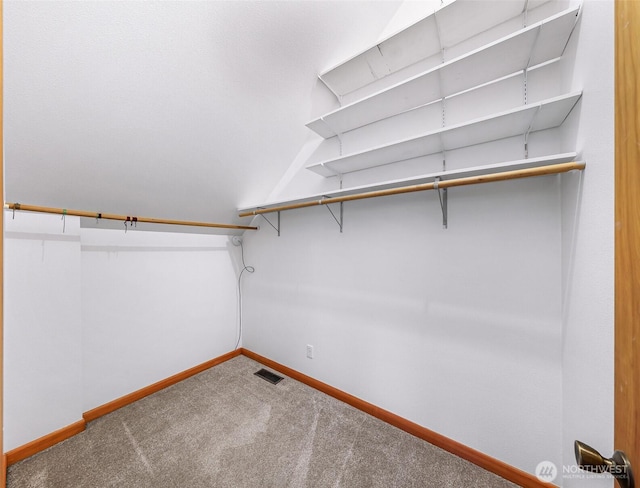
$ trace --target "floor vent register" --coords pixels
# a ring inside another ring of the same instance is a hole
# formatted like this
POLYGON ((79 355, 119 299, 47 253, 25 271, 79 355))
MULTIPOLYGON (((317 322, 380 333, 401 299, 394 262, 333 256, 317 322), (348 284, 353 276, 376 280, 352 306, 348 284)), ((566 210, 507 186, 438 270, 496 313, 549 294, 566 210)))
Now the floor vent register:
POLYGON ((283 377, 276 374, 265 369, 261 369, 255 373, 254 374, 259 377, 264 379, 269 382, 275 385, 276 384, 283 380, 283 377))

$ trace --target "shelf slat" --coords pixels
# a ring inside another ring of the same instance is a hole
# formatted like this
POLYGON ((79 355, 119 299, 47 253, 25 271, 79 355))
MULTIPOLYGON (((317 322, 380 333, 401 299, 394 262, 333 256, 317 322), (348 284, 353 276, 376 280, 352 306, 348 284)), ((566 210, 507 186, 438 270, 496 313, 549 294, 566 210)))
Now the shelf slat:
POLYGON ((306 126, 326 139, 331 137, 458 93, 556 58, 561 56, 574 26, 579 9, 576 7, 557 14, 533 25, 408 79, 393 86, 328 113, 306 124, 306 126))
POLYGON ((437 177, 444 181, 456 178, 463 178, 494 174, 499 172, 514 171, 565 163, 575 161, 577 157, 576 152, 571 152, 521 160, 482 165, 453 170, 436 172, 413 177, 393 180, 367 185, 353 187, 317 194, 266 203, 258 205, 246 206, 238 209, 239 213, 250 213, 256 210, 261 210, 312 201, 317 201, 328 198, 337 198, 365 192, 387 190, 406 186, 417 185, 434 182, 437 177))
POLYGON ((561 124, 573 108, 581 96, 581 91, 538 102, 452 126, 445 127, 419 136, 326 160, 309 165, 307 169, 326 177, 353 172, 382 165, 491 141, 524 134, 530 131, 537 131, 556 127, 561 124))
POLYGON ((524 0, 494 1, 456 0, 443 6, 430 15, 389 37, 361 53, 356 55, 319 75, 320 79, 338 96, 342 96, 395 72, 438 53, 519 15, 523 13, 528 3, 524 0))

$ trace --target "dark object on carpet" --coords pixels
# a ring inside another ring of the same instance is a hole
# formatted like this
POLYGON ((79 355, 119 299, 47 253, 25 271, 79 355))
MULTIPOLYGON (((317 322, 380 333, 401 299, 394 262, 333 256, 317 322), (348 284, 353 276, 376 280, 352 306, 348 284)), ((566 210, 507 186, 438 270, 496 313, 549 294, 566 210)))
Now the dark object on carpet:
POLYGON ((264 379, 269 382, 273 384, 277 384, 284 379, 283 377, 276 374, 263 368, 253 374, 264 379))

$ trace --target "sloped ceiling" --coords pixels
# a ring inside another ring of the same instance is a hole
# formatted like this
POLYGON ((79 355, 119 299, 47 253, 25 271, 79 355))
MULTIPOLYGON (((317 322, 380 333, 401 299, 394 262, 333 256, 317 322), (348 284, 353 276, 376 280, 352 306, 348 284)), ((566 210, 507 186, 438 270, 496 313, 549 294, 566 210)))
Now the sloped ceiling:
POLYGON ((119 2, 59 1, 35 2, 5 1, 4 10, 5 201, 133 215, 244 224, 248 221, 237 217, 236 208, 243 203, 266 199, 310 135, 304 124, 312 118, 312 93, 318 90, 317 74, 376 41, 401 2, 369 1, 207 1, 119 2))

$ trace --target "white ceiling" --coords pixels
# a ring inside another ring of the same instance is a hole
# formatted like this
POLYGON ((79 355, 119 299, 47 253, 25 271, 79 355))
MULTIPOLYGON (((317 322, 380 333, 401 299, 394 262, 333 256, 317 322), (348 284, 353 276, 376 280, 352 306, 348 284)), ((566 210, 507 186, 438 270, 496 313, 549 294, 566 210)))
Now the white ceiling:
POLYGON ((270 194, 311 133, 304 125, 316 114, 312 114, 312 92, 318 90, 316 74, 376 42, 401 2, 379 1, 209 1, 115 2, 63 1, 30 2, 4 1, 4 97, 6 201, 141 216, 247 224, 249 220, 238 218, 236 210, 242 203, 262 201, 270 194))

